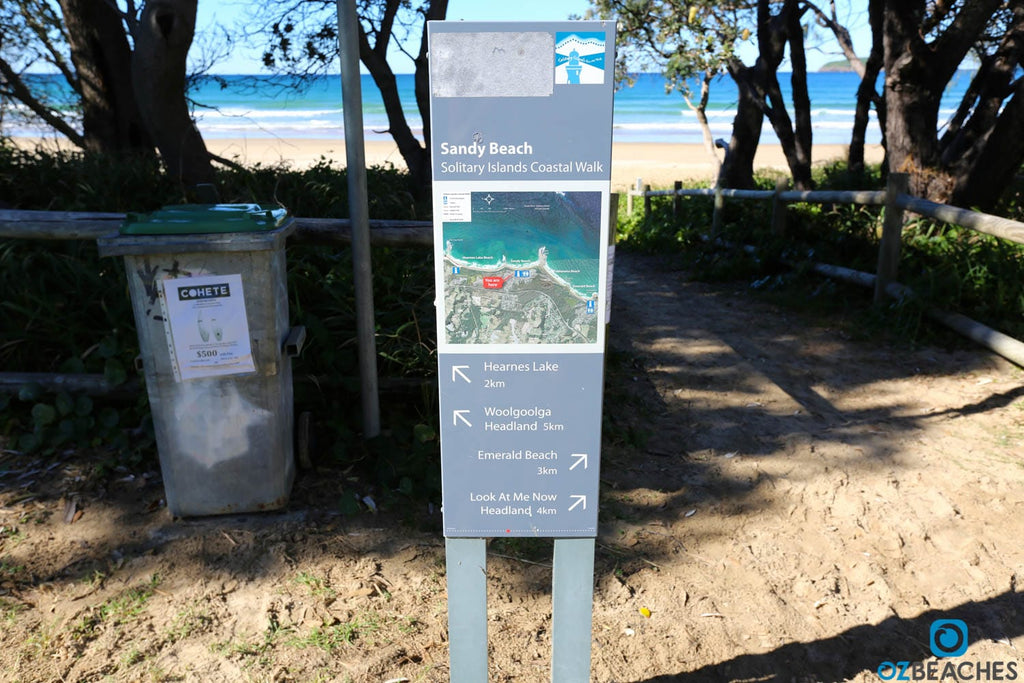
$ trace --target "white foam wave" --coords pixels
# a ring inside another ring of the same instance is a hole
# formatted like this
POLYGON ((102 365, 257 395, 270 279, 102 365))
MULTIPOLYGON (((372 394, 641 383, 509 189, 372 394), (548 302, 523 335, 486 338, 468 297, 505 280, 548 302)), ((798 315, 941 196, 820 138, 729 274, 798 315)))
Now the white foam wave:
POLYGON ((342 116, 341 106, 335 109, 264 109, 248 107, 221 107, 216 109, 201 109, 196 111, 196 119, 217 118, 308 118, 330 116, 342 116))

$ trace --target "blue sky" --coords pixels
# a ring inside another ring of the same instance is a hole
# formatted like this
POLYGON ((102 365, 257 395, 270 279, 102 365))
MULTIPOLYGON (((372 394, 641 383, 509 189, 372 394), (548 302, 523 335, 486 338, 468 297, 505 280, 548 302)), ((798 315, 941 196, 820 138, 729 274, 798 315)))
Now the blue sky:
MULTIPOLYGON (((582 16, 590 6, 588 0, 449 0, 447 19, 451 21, 555 21, 566 20, 572 15, 582 16)), ((200 0, 196 27, 201 30, 216 21, 229 27, 245 16, 252 0, 200 0)), ((259 51, 237 49, 231 57, 215 66, 212 72, 224 74, 260 73, 259 51)), ((863 12, 844 14, 843 7, 848 7, 852 0, 838 0, 840 20, 847 20, 858 52, 865 56, 870 46, 870 32, 863 12)), ((837 47, 826 47, 822 49, 808 49, 808 67, 813 71, 822 64, 840 58, 837 47)), ((412 64, 397 54, 393 59, 392 68, 397 72, 412 72, 412 64)), ((747 52, 741 52, 741 56, 750 64, 756 56, 752 44, 747 52)))

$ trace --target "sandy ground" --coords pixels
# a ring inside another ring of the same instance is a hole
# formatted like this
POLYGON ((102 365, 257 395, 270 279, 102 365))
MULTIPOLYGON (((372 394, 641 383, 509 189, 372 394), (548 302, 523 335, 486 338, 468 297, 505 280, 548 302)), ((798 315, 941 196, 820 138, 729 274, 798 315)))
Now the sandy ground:
MULTIPOLYGON (((635 143, 615 143, 613 147, 611 175, 612 190, 618 192, 635 187, 637 180, 656 188, 670 188, 675 180, 712 179, 716 172, 715 163, 702 145, 687 144, 635 143)), ((271 165, 285 163, 297 168, 305 168, 323 158, 343 167, 347 165, 345 141, 333 139, 236 138, 206 140, 207 148, 214 154, 243 163, 271 165)), ((391 165, 400 168, 406 167, 396 146, 390 141, 371 140, 365 143, 366 165, 391 165)), ((780 145, 761 145, 755 159, 755 167, 786 170, 787 166, 780 145)), ((817 164, 845 158, 847 148, 843 145, 816 145, 813 150, 813 158, 817 164)), ((869 146, 864 153, 868 163, 878 163, 883 159, 881 146, 869 146)), ((19 144, 30 147, 42 141, 36 138, 16 138, 19 144)))
MULTIPOLYGON (((754 299, 743 286, 696 283, 666 258, 618 255, 605 387, 605 422, 593 614, 591 680, 603 683, 808 682, 930 680, 954 667, 942 680, 1017 680, 1024 667, 1024 371, 982 349, 896 348, 850 335, 842 319, 808 319, 754 299), (939 619, 961 619, 968 629, 966 654, 940 659, 930 652, 931 626, 939 619)), ((441 682, 449 679, 444 550, 437 512, 424 505, 347 517, 336 513, 341 486, 368 494, 367 484, 326 466, 300 472, 289 508, 280 513, 187 520, 169 518, 158 473, 141 467, 98 477, 90 461, 65 452, 45 461, 0 449, 0 677, 6 681, 270 681, 441 682)), ((549 680, 551 554, 546 540, 501 539, 490 542, 488 565, 490 681, 537 683, 549 680)))

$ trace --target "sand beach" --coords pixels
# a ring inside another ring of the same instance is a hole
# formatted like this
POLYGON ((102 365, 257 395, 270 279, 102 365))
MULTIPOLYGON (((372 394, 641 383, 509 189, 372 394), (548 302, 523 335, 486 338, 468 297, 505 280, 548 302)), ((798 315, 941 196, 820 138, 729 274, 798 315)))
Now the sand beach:
MULTIPOLYGON (((638 179, 654 188, 668 188, 677 180, 708 179, 714 177, 715 167, 705 148, 698 144, 631 142, 617 142, 613 144, 611 175, 612 190, 618 192, 634 187, 638 179)), ((249 138, 211 138, 206 140, 207 148, 216 155, 245 164, 261 164, 266 165, 287 164, 295 168, 305 168, 323 159, 343 168, 346 164, 345 140, 337 139, 253 137, 249 138)), ((367 165, 391 165, 404 169, 404 162, 395 144, 386 140, 367 140, 364 145, 367 165)), ((781 146, 762 144, 755 158, 755 168, 786 171, 787 167, 781 146)), ((820 144, 813 147, 813 158, 816 165, 845 158, 847 146, 838 144, 820 144)), ((52 139, 19 137, 12 139, 22 147, 33 148, 37 145, 53 146, 59 144, 52 139)), ((882 161, 883 151, 880 145, 869 145, 864 154, 869 164, 882 161)))
MULTIPOLYGON (((694 144, 631 142, 613 143, 611 178, 613 191, 621 191, 633 187, 638 178, 656 188, 671 187, 675 180, 707 179, 714 176, 715 167, 704 146, 694 144)), ((312 164, 322 157, 345 164, 345 141, 334 139, 289 139, 256 138, 252 139, 207 139, 208 148, 217 155, 249 163, 271 164, 285 162, 300 168, 312 164)), ((368 165, 393 165, 403 169, 404 163, 395 144, 389 141, 366 141, 365 152, 368 165)), ((761 145, 755 159, 755 168, 787 169, 785 158, 780 145, 761 145)), ((813 147, 815 165, 845 158, 847 146, 835 144, 824 144, 813 147)), ((883 151, 879 144, 866 148, 865 157, 870 164, 882 161, 883 151)))

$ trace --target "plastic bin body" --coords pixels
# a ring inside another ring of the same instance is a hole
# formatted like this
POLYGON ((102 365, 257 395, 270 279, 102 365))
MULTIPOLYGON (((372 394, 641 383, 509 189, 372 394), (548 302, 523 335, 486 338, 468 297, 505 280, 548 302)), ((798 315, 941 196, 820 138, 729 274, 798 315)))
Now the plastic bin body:
POLYGON ((289 333, 285 238, 295 228, 291 220, 279 228, 262 232, 177 235, 116 235, 99 240, 100 255, 124 257, 145 378, 154 425, 168 509, 175 516, 200 516, 278 509, 287 503, 295 473, 293 442, 294 419, 291 360, 281 349, 289 333), (241 275, 254 372, 183 379, 177 367, 164 293, 164 279, 241 275))

